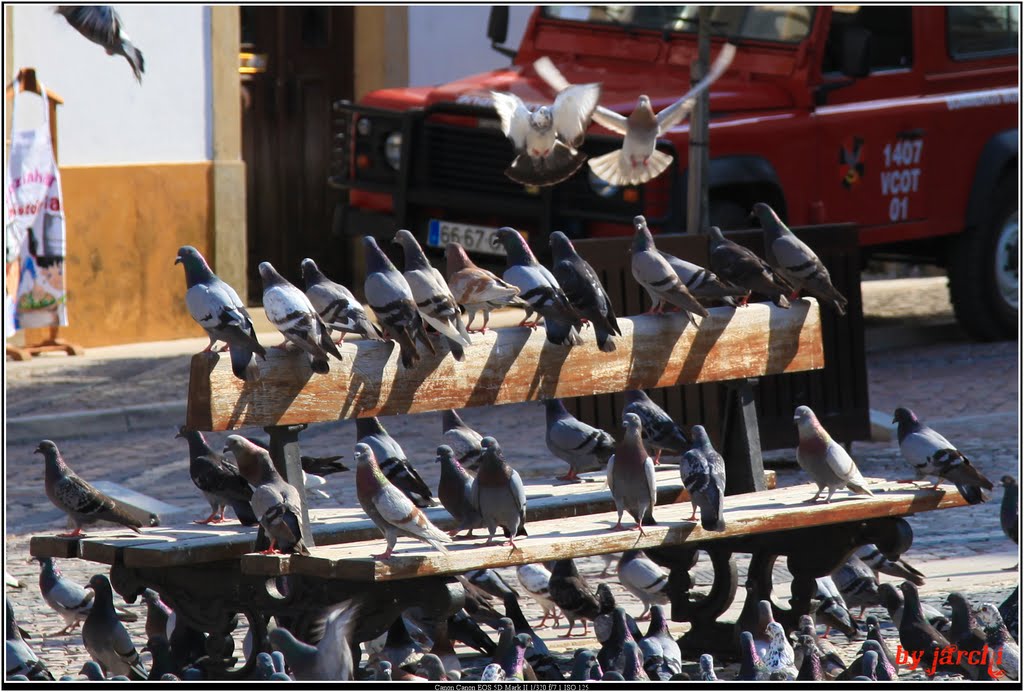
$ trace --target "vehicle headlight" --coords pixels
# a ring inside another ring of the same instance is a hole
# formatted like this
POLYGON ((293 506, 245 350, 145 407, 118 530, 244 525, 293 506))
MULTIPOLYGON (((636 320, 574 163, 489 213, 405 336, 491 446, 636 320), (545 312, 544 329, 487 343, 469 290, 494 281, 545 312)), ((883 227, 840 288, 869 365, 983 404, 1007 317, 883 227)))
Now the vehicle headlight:
POLYGON ((399 169, 401 160, 402 140, 402 136, 400 132, 392 132, 386 137, 384 147, 384 153, 387 163, 396 171, 399 169))
POLYGON ((592 191, 601 198, 609 198, 619 193, 621 188, 605 181, 599 177, 588 167, 587 172, 587 177, 588 183, 592 191))

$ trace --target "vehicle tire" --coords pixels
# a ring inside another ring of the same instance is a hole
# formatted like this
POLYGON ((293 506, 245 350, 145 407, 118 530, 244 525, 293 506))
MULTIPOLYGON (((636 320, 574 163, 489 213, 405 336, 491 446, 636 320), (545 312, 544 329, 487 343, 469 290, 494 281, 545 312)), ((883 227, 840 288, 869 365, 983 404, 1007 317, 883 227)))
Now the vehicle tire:
POLYGON ((991 201, 989 218, 981 225, 967 230, 953 240, 948 265, 950 297, 958 323, 973 338, 983 341, 992 341, 1016 338, 1019 319, 1019 273, 1018 250, 1019 215, 1016 196, 1016 175, 1010 174, 1003 177, 995 189, 991 201))
POLYGON ((723 230, 739 230, 753 228, 755 225, 750 217, 750 211, 735 201, 724 199, 711 199, 709 203, 709 218, 711 225, 717 226, 723 230))

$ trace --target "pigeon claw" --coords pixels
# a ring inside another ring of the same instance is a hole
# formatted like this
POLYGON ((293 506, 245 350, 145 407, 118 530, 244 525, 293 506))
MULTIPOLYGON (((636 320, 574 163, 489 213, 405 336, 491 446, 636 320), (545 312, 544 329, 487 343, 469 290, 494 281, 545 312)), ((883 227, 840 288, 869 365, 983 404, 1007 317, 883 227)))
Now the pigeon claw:
POLYGON ((74 531, 58 534, 58 537, 77 537, 82 535, 82 531, 81 527, 77 527, 74 531))

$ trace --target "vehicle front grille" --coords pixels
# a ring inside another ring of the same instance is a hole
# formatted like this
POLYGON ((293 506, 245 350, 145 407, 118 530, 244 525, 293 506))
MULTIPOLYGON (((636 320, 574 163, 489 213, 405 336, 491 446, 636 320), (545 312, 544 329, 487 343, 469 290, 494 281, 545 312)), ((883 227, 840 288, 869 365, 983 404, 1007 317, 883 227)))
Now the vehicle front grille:
POLYGON ((528 197, 522 186, 508 179, 504 174, 505 167, 512 162, 515 155, 511 142, 498 130, 449 125, 444 123, 424 122, 418 148, 414 155, 413 174, 413 184, 421 187, 440 188, 524 198, 528 197))

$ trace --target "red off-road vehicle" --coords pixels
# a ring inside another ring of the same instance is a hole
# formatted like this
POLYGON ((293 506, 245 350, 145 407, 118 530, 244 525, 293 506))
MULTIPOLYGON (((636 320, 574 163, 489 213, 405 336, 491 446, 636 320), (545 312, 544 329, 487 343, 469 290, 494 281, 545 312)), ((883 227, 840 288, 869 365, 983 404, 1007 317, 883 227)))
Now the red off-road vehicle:
MULTIPOLYGON (((855 222, 865 255, 936 263, 947 267, 952 301, 961 324, 977 338, 994 339, 1016 335, 1018 318, 1018 68, 1019 6, 850 6, 724 6, 711 12, 712 58, 726 40, 739 46, 729 71, 711 88, 709 196, 711 222, 727 228, 749 227, 748 212, 756 201, 767 201, 792 225, 855 222)), ((657 231, 682 231, 685 215, 689 122, 674 128, 658 145, 677 159, 669 172, 641 187, 616 188, 604 184, 585 167, 563 184, 539 189, 516 184, 502 174, 514 156, 511 144, 501 135, 488 91, 511 91, 530 104, 550 103, 554 95, 532 70, 535 59, 548 55, 571 83, 602 82, 602 105, 628 115, 641 92, 650 95, 655 112, 687 91, 697 50, 696 6, 544 6, 534 12, 518 50, 496 47, 514 56, 512 66, 435 87, 390 89, 369 93, 359 105, 339 104, 336 186, 347 191, 338 219, 342 233, 391 235, 399 226, 412 230, 426 247, 441 248, 450 240, 460 241, 482 261, 499 251, 489 241, 496 227, 510 225, 527 232, 537 254, 546 255, 548 231, 560 230, 575 238, 630 234, 632 217, 642 212, 657 231)), ((594 124, 582 149, 591 156, 612 150, 621 141, 594 124)), ((495 8, 488 33, 496 45, 504 41, 507 9, 495 8)))

